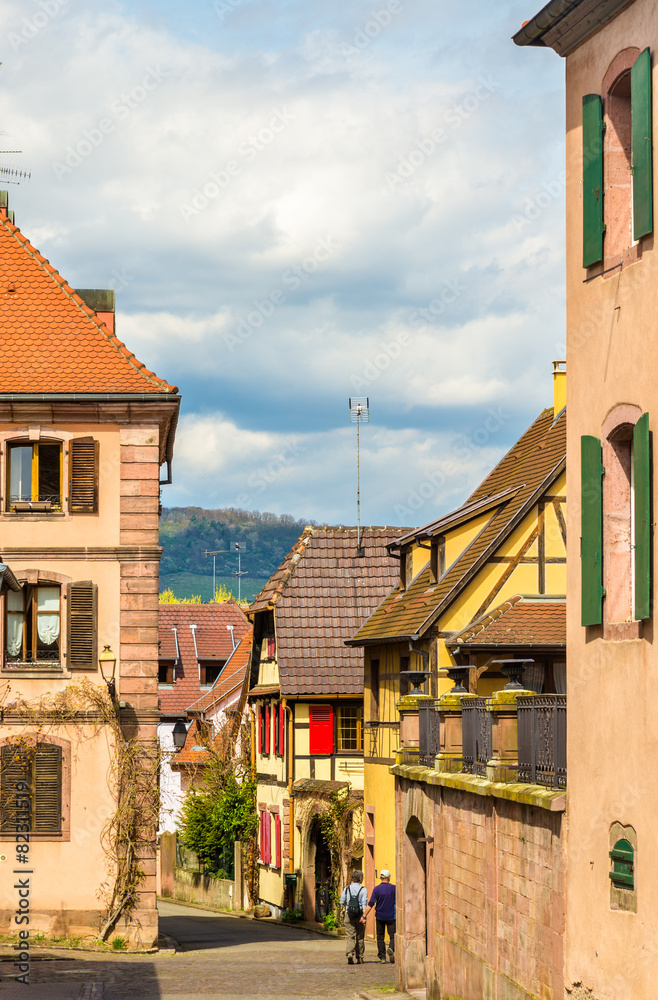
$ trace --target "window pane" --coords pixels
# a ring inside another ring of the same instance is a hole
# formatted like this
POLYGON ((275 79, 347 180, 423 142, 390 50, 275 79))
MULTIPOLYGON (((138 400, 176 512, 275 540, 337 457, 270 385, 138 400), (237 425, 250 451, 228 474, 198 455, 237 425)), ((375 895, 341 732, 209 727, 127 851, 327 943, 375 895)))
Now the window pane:
POLYGON ((40 444, 38 451, 38 481, 39 499, 55 501, 59 499, 61 494, 60 479, 60 445, 48 444, 40 444))
POLYGON ((345 706, 339 708, 338 721, 338 746, 339 750, 356 752, 362 750, 362 710, 361 706, 345 706))
POLYGON ((10 482, 9 491, 11 500, 30 500, 32 492, 32 445, 28 446, 15 446, 10 449, 10 482))
POLYGON ((39 586, 37 593, 37 605, 38 611, 42 611, 59 612, 60 587, 51 586, 39 586))
POLYGON ((23 612, 23 592, 22 590, 18 592, 9 590, 7 594, 7 606, 9 612, 23 612))

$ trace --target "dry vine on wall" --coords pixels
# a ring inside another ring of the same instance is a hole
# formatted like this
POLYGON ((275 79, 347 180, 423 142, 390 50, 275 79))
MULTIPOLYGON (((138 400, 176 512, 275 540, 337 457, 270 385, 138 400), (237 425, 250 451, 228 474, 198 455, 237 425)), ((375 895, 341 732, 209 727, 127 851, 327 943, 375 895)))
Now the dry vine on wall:
MULTIPOLYGON (((19 696, 13 701, 8 700, 10 685, 2 692, 2 716, 9 714, 30 730, 10 737, 6 742, 16 747, 17 759, 29 754, 39 740, 57 727, 89 725, 93 728, 88 738, 96 737, 104 726, 110 730, 112 747, 109 786, 117 807, 101 833, 101 843, 107 859, 107 877, 97 892, 106 909, 104 922, 100 931, 100 938, 105 941, 121 916, 130 914, 137 902, 139 888, 145 877, 140 860, 140 845, 153 843, 157 826, 159 803, 158 780, 161 756, 157 742, 147 743, 128 737, 121 725, 117 707, 110 698, 105 687, 96 686, 86 678, 72 682, 59 692, 45 694, 28 701, 19 696)), ((85 738, 79 727, 79 739, 85 738)))

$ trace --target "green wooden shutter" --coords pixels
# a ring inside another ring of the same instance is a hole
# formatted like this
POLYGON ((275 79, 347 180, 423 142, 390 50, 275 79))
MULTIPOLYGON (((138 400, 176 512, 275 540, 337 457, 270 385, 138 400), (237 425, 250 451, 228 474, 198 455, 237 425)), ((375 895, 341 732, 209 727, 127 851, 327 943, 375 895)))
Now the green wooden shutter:
POLYGON ((69 513, 94 513, 98 511, 98 442, 91 437, 74 439, 70 442, 69 462, 69 513))
POLYGON ((601 99, 599 95, 590 94, 583 97, 582 113, 583 133, 583 266, 587 267, 603 259, 603 143, 602 139, 603 125, 601 99))
POLYGON ((635 575, 634 584, 635 596, 634 619, 639 620, 650 618, 651 566, 651 502, 650 475, 651 471, 650 454, 649 419, 645 412, 635 425, 633 433, 634 522, 634 542, 635 548, 634 561, 635 575))
POLYGON ((97 586, 91 581, 82 581, 69 584, 67 590, 68 634, 67 638, 69 669, 96 670, 98 666, 96 625, 97 615, 97 586))
POLYGON ((37 744, 34 762, 34 820, 33 831, 38 832, 57 833, 61 831, 61 795, 62 773, 62 754, 61 747, 48 743, 42 742, 37 744))
POLYGON ((602 575, 602 480, 601 441, 593 436, 582 436, 581 441, 581 528, 582 626, 601 624, 603 591, 602 575))
POLYGON ((652 232, 653 226, 652 187, 652 85, 650 51, 647 47, 640 55, 631 69, 632 141, 633 201, 633 233, 636 240, 652 232))

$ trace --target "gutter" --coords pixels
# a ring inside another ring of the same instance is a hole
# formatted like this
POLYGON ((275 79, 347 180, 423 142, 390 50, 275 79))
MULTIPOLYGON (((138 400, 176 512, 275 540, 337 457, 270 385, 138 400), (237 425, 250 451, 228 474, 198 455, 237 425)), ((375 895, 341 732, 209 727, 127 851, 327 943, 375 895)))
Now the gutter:
POLYGON ((600 0, 595 4, 581 0, 552 0, 533 18, 524 24, 520 30, 513 36, 514 43, 520 46, 534 46, 549 47, 562 57, 566 56, 634 0, 600 0))
POLYGON ((542 35, 553 27, 565 16, 581 4, 584 0, 551 0, 543 9, 524 25, 513 37, 514 43, 520 46, 532 45, 537 46, 545 46, 546 43, 542 40, 542 35))
POLYGON ((0 590, 2 589, 2 585, 5 584, 8 588, 15 592, 20 592, 22 587, 7 564, 0 563, 0 590))
POLYGON ((0 393, 0 402, 44 402, 48 403, 67 402, 83 403, 96 402, 181 402, 181 394, 171 393, 155 393, 0 393))

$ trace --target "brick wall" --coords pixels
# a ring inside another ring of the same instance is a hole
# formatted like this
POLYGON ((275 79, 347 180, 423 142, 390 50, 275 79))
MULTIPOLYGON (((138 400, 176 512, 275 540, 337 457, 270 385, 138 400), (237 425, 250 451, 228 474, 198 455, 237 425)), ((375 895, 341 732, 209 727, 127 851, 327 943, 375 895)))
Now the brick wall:
POLYGON ((398 836, 398 927, 399 943, 398 986, 406 990, 426 986, 429 1000, 449 997, 453 1000, 562 1000, 564 911, 563 813, 487 795, 396 778, 396 820, 398 836))

